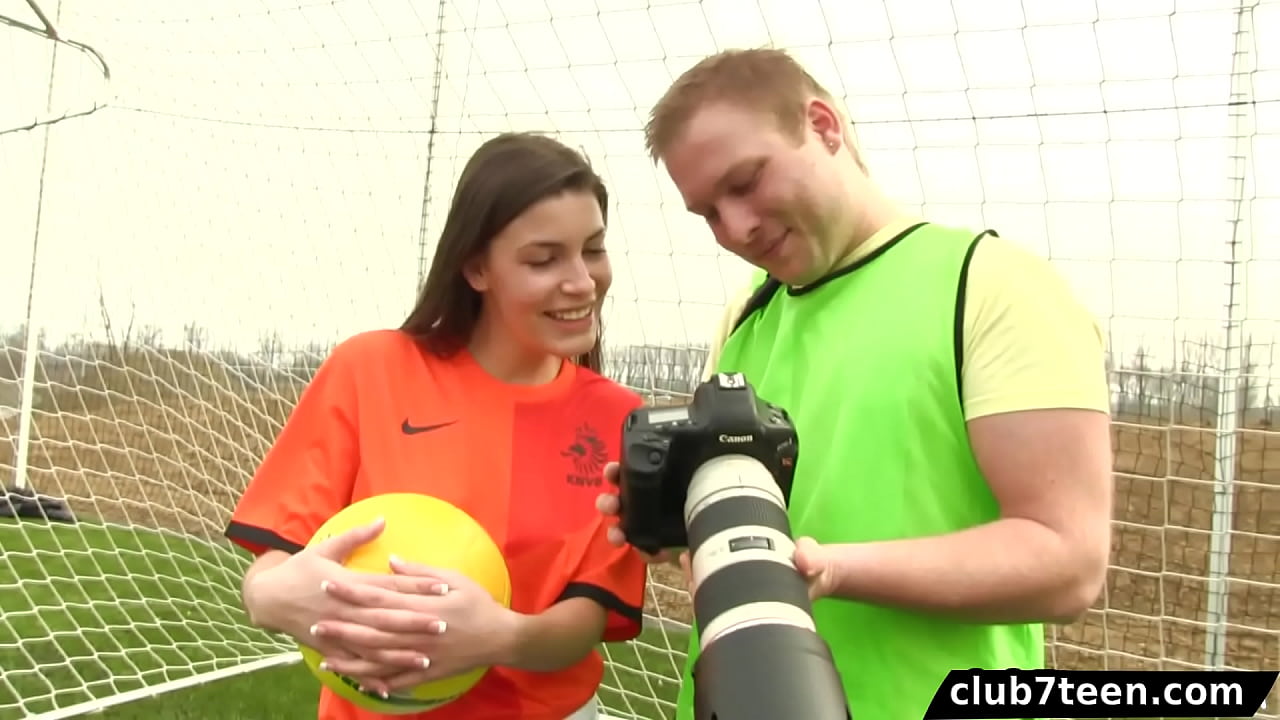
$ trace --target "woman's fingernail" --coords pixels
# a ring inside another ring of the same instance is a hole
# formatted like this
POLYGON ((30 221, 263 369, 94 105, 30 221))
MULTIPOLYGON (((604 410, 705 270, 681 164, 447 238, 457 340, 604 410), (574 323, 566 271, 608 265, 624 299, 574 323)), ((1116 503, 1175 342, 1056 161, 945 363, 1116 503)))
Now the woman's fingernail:
POLYGON ((447 622, 442 620, 437 622, 435 632, 438 634, 443 634, 447 627, 447 622))
POLYGON ((447 595, 450 589, 448 584, 442 583, 436 586, 436 592, 440 595, 447 595))
POLYGON ((322 592, 327 592, 333 583, 327 580, 321 580, 320 587, 322 592))
POLYGON ((430 667, 431 662, 429 658, 423 657, 421 661, 421 665, 424 670, 430 667))
POLYGON ((310 635, 317 636, 321 634, 321 627, 317 624, 313 624, 309 629, 310 635))
POLYGON ((318 666, 321 671, 329 671, 329 666, 327 662, 321 661, 318 666))

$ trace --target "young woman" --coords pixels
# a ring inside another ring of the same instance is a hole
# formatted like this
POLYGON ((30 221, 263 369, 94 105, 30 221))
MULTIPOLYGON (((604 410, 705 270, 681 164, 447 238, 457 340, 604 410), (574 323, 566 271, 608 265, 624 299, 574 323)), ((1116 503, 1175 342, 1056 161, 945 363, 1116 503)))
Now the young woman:
MULTIPOLYGON (((612 277, 604 245, 608 198, 605 186, 581 155, 550 138, 533 134, 504 134, 481 145, 462 172, 429 275, 413 310, 399 329, 364 332, 340 343, 317 372, 237 505, 226 534, 258 557, 243 578, 243 601, 254 625, 287 634, 323 653, 327 669, 355 678, 366 690, 380 694, 481 666, 493 667, 466 696, 421 716, 436 720, 559 720, 595 717, 593 698, 604 669, 596 643, 634 638, 640 629, 646 566, 635 551, 611 546, 594 505, 605 463, 617 459, 621 423, 642 402, 636 394, 600 376, 601 306, 612 277), (416 491, 446 499, 474 516, 502 547, 513 581, 512 608, 504 608, 464 577, 396 564, 388 576, 360 574, 341 568, 342 557, 381 531, 375 524, 303 549, 319 525, 344 506, 373 494, 416 491)), ((377 717, 322 689, 319 720, 371 720, 377 717)))

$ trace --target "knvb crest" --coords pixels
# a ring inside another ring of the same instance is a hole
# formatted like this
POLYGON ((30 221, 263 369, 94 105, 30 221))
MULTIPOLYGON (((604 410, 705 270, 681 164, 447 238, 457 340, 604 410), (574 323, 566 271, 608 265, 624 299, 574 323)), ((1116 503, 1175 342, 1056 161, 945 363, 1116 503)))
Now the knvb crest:
POLYGON ((571 469, 566 476, 566 481, 569 485, 595 487, 602 485, 602 472, 607 459, 607 454, 605 445, 596 432, 587 422, 576 427, 574 438, 567 448, 561 451, 561 455, 571 461, 571 469))

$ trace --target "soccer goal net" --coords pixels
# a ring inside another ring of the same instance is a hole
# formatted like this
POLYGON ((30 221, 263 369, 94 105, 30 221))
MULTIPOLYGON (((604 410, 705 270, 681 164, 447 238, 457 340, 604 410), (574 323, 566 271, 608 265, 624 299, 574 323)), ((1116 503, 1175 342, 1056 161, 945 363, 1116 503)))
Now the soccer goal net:
MULTIPOLYGON (((232 506, 319 361, 341 337, 402 321, 431 257, 460 168, 477 145, 502 130, 545 130, 584 150, 609 183, 613 284, 606 309, 607 373, 659 403, 682 402, 696 383, 725 300, 749 278, 750 267, 721 250, 642 147, 647 111, 679 72, 715 49, 771 45, 789 50, 846 105, 872 176, 904 207, 934 221, 993 229, 1053 260, 1105 325, 1113 395, 1116 499, 1112 564, 1105 593, 1080 622, 1051 629, 1046 657, 1059 668, 1275 668, 1280 661, 1280 368, 1274 350, 1280 316, 1280 163, 1280 84, 1280 4, 1274 0, 1098 2, 723 0, 270 0, 182 1, 0 0, 0 475, 8 500, 0 503, 0 718, 65 718, 129 702, 168 703, 215 681, 232 684, 296 661, 292 645, 248 625, 237 595, 248 557, 220 537, 232 506)), ((692 609, 678 574, 654 569, 640 639, 610 647, 600 702, 611 717, 672 718, 692 609)), ((202 701, 201 716, 230 719, 226 692, 202 701)))

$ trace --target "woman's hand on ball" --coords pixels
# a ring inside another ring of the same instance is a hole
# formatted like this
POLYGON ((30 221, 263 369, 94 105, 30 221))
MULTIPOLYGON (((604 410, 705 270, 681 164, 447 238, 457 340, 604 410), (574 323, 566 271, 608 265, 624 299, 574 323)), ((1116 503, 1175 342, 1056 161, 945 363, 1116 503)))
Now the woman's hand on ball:
POLYGON ((297 552, 277 564, 254 575, 245 588, 245 604, 256 625, 285 633, 303 643, 325 652, 333 648, 316 645, 309 629, 317 621, 338 612, 342 603, 331 598, 321 589, 325 583, 353 573, 342 567, 342 562, 358 547, 374 539, 382 531, 383 523, 376 522, 352 529, 297 552))
POLYGON ((394 589, 366 583, 334 582, 326 585, 325 592, 347 608, 334 619, 321 621, 314 629, 321 638, 333 638, 341 646, 378 649, 360 653, 360 657, 324 657, 326 669, 358 679, 370 690, 387 692, 503 662, 514 632, 516 614, 495 600, 489 592, 461 573, 412 564, 393 558, 390 566, 397 583, 394 589), (394 666, 401 672, 388 674, 386 668, 394 666))
MULTIPOLYGON (((348 616, 354 608, 323 589, 335 581, 346 585, 376 583, 391 588, 405 586, 405 580, 397 577, 357 573, 343 568, 342 563, 355 549, 376 538, 383 528, 383 523, 379 521, 363 526, 357 527, 313 545, 256 574, 245 588, 245 603, 256 625, 281 632, 314 649, 326 658, 348 662, 370 657, 382 651, 378 646, 364 646, 316 632, 324 621, 348 616)), ((367 677, 385 677, 403 672, 404 664, 413 660, 402 658, 398 664, 366 663, 367 677)))

